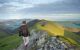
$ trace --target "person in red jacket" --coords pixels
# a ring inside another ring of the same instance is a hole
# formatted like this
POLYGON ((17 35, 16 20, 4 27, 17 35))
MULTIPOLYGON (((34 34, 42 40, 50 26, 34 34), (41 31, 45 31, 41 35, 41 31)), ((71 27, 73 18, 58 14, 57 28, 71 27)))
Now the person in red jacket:
POLYGON ((30 36, 28 28, 26 21, 23 21, 19 29, 19 36, 23 36, 24 46, 25 44, 26 48, 29 42, 29 34, 30 36))

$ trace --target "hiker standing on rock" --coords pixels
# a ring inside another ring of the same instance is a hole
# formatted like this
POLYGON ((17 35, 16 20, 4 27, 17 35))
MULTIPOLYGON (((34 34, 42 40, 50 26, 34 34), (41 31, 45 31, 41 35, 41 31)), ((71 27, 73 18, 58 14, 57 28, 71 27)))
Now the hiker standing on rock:
POLYGON ((27 27, 26 21, 23 21, 19 29, 19 36, 23 36, 24 45, 27 47, 29 42, 29 34, 30 36, 28 29, 28 25, 27 27))

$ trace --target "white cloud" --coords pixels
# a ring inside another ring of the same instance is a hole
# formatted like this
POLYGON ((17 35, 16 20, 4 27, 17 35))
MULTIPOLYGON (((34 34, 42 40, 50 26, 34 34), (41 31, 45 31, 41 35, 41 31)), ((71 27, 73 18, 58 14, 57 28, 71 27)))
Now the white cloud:
POLYGON ((4 6, 2 5, 4 4, 0 4, 0 7, 4 6))
POLYGON ((17 2, 8 2, 10 3, 5 3, 5 5, 9 5, 19 7, 24 7, 25 5, 26 8, 31 7, 34 5, 28 4, 17 2))
POLYGON ((31 8, 35 6, 31 4, 27 4, 18 2, 10 2, 8 3, 0 4, 0 7, 2 7, 6 6, 8 10, 16 11, 19 10, 26 8, 31 8))
POLYGON ((24 0, 21 2, 32 4, 44 4, 55 3, 55 2, 64 1, 62 0, 24 0))

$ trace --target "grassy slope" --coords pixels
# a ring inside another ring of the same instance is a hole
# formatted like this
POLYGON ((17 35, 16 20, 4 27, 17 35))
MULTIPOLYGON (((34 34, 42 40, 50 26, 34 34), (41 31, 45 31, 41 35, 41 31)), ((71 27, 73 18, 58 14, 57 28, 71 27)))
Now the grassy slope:
POLYGON ((11 50, 15 48, 21 43, 21 38, 17 35, 19 34, 14 34, 16 35, 9 36, 5 38, 2 38, 0 41, 0 50, 11 50))
POLYGON ((64 35, 64 36, 61 36, 62 39, 67 42, 73 45, 75 44, 76 46, 80 46, 79 40, 80 40, 80 36, 76 35, 75 33, 69 32, 69 31, 63 30, 63 28, 62 27, 60 27, 60 25, 56 25, 57 24, 49 21, 48 21, 48 24, 46 24, 45 26, 42 26, 38 23, 35 26, 37 26, 37 28, 42 30, 46 30, 47 32, 49 32, 49 35, 51 35, 54 36, 54 33, 58 32, 57 33, 61 33, 59 35, 61 34, 61 35, 64 35), (62 29, 62 30, 59 29, 62 29), (63 31, 62 30, 63 30, 63 31), (64 34, 63 34, 64 33, 64 34))
POLYGON ((80 39, 80 36, 75 33, 67 31, 65 31, 65 35, 63 36, 67 37, 68 40, 72 41, 72 43, 73 43, 80 46, 80 41, 79 43, 80 39))
POLYGON ((36 24, 37 28, 43 30, 48 31, 50 35, 54 35, 52 36, 56 35, 60 35, 63 36, 64 34, 64 27, 63 29, 60 25, 59 27, 58 25, 51 22, 47 21, 47 24, 45 26, 41 26, 41 24, 39 23, 36 24))
POLYGON ((0 39, 4 38, 8 36, 10 35, 2 31, 0 31, 0 39))
POLYGON ((20 39, 22 38, 18 36, 18 34, 11 35, 2 30, 3 27, 4 29, 4 26, 0 25, 0 30, 1 28, 0 33, 0 50, 12 50, 18 46, 20 45, 22 39, 20 39))

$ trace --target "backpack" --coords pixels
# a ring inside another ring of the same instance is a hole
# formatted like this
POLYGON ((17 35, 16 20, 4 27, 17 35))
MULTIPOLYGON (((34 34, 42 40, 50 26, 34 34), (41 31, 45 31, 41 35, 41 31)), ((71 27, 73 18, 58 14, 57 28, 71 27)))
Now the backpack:
POLYGON ((22 25, 19 29, 19 36, 25 36, 25 37, 29 35, 29 31, 28 30, 27 25, 22 25))

